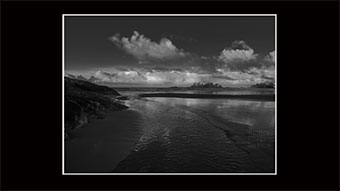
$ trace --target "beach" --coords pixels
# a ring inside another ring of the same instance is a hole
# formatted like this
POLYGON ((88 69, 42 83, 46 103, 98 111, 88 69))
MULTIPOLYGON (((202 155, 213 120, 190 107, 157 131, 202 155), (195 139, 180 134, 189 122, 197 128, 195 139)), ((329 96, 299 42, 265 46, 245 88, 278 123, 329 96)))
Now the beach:
POLYGON ((144 119, 142 125, 144 129, 143 135, 129 155, 114 168, 113 172, 121 173, 132 172, 152 172, 159 173, 163 172, 192 173, 198 172, 205 173, 218 172, 231 173, 254 172, 252 173, 270 172, 274 172, 275 157, 274 156, 274 102, 270 102, 243 100, 178 98, 153 97, 130 100, 127 102, 133 110, 141 112, 144 119))
POLYGON ((73 131, 72 133, 73 139, 65 142, 65 172, 108 172, 112 169, 122 160, 127 156, 138 140, 141 135, 142 131, 139 125, 141 119, 138 113, 130 110, 126 110, 122 111, 109 112, 104 119, 94 119, 88 124, 73 131))
POLYGON ((130 108, 123 111, 110 112, 105 119, 95 120, 85 126, 74 130, 75 138, 66 143, 66 172, 103 172, 126 173, 154 172, 158 173, 175 172, 179 173, 192 172, 200 172, 209 173, 213 172, 236 173, 251 172, 255 173, 268 172, 274 172, 274 148, 275 144, 274 135, 274 102, 269 99, 264 101, 263 95, 255 95, 262 99, 240 99, 212 98, 195 98, 203 95, 193 95, 189 98, 167 97, 163 94, 159 97, 152 96, 148 97, 142 96, 137 96, 136 92, 125 92, 121 95, 128 95, 129 99, 120 101, 130 108))

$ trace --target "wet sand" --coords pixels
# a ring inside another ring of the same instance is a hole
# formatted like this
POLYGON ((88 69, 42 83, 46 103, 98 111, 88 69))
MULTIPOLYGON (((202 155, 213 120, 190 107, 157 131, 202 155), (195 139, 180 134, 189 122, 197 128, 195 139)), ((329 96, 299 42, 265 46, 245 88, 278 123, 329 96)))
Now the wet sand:
POLYGON ((138 96, 143 97, 166 97, 185 98, 190 98, 209 99, 214 99, 218 98, 223 99, 234 99, 247 100, 266 101, 275 101, 275 95, 273 94, 252 95, 234 95, 214 94, 197 94, 179 93, 149 93, 145 94, 141 94, 138 96))
POLYGON ((123 103, 129 106, 128 110, 113 112, 107 115, 105 119, 96 119, 85 126, 74 130, 73 139, 65 143, 65 172, 93 173, 132 172, 274 172, 274 139, 274 122, 273 102, 261 102, 221 99, 192 99, 170 98, 162 98, 135 98, 127 100, 123 103))
POLYGON ((76 129, 72 132, 74 139, 65 142, 65 173, 71 172, 75 173, 80 172, 82 173, 87 172, 108 172, 112 169, 122 160, 127 156, 138 140, 142 133, 142 129, 139 125, 140 121, 140 117, 137 112, 129 110, 122 111, 119 111, 108 113, 105 119, 95 119, 83 127, 76 129))
POLYGON ((167 98, 164 97, 160 98, 152 98, 131 100, 127 101, 130 108, 141 113, 144 119, 142 125, 145 129, 143 135, 132 152, 114 168, 112 172, 119 173, 139 173, 143 172, 170 173, 194 172, 217 173, 240 173, 244 172, 261 173, 274 172, 275 165, 274 146, 274 124, 270 122, 274 119, 273 102, 265 103, 261 102, 220 99, 199 99, 167 98))

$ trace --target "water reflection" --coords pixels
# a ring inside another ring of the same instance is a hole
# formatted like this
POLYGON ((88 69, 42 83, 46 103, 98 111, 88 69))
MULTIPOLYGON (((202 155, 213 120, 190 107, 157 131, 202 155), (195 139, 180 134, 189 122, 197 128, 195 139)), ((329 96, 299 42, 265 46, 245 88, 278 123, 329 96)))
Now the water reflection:
POLYGON ((143 117, 143 135, 136 144, 136 146, 132 153, 115 168, 115 172, 272 172, 274 168, 274 124, 275 120, 274 110, 274 102, 249 101, 239 100, 217 99, 197 99, 175 98, 147 98, 128 100, 131 109, 139 112, 143 117))
POLYGON ((119 92, 123 95, 131 96, 135 96, 139 94, 156 93, 175 93, 196 94, 213 94, 234 95, 260 95, 258 94, 267 95, 271 95, 275 94, 275 90, 273 89, 266 89, 246 88, 242 88, 222 89, 194 89, 196 90, 190 89, 177 89, 179 90, 162 88, 157 90, 148 89, 136 91, 129 91, 125 90, 119 92))
MULTIPOLYGON (((275 109, 275 102, 251 101, 239 100, 217 99, 193 99, 185 98, 187 99, 179 98, 148 98, 148 100, 160 103, 166 105, 174 107, 187 107, 192 110, 194 109, 198 109, 210 114, 218 116, 224 119, 245 124, 249 124, 256 128, 269 129, 274 127, 275 109)), ((152 110, 151 106, 155 107, 155 105, 146 103, 147 107, 152 110)))

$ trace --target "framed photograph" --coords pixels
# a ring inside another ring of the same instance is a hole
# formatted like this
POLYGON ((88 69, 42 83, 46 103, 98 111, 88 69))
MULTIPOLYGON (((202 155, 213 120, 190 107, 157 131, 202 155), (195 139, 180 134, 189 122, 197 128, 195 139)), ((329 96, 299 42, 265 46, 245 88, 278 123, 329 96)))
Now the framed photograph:
POLYGON ((102 173, 116 175, 182 175, 276 175, 276 88, 276 14, 114 14, 63 14, 63 21, 63 139, 63 175, 92 175, 102 173))

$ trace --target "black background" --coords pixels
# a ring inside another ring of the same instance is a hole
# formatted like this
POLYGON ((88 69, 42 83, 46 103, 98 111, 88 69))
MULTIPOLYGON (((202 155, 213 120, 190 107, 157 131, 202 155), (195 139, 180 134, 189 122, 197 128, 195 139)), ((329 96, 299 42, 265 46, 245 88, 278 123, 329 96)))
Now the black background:
POLYGON ((226 2, 107 2, 1 2, 1 46, 2 50, 1 67, 1 189, 169 189, 290 189, 339 189, 339 75, 339 1, 290 2, 256 2, 252 1, 226 2), (278 15, 277 67, 278 73, 277 77, 278 97, 277 109, 278 133, 278 175, 274 176, 265 175, 257 176, 62 176, 61 172, 62 146, 61 148, 62 134, 62 19, 62 13, 67 14, 81 13, 88 14, 106 13, 110 14, 123 13, 207 13, 232 14, 257 13, 261 14, 274 13, 278 15))

